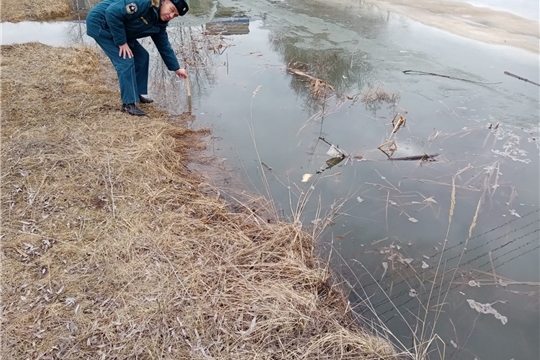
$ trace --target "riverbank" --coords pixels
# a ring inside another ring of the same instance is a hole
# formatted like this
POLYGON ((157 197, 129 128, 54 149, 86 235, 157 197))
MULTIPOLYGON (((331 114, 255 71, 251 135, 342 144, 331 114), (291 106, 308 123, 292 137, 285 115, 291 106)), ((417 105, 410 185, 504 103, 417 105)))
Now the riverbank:
POLYGON ((315 250, 315 239, 298 224, 276 222, 252 211, 258 204, 231 207, 220 199, 219 194, 186 168, 191 152, 198 149, 207 130, 194 131, 169 123, 169 116, 151 106, 145 107, 151 118, 134 118, 118 112, 118 95, 110 65, 91 48, 59 48, 34 43, 2 47, 2 310, 2 358, 35 358, 48 356, 73 359, 99 356, 109 358, 290 358, 392 358, 396 355, 389 342, 358 328, 343 292, 315 250))
POLYGON ((539 25, 537 21, 521 17, 507 12, 494 10, 488 8, 476 7, 470 4, 455 1, 441 0, 418 0, 413 2, 405 0, 385 0, 375 2, 382 9, 404 15, 409 18, 422 24, 468 38, 481 41, 490 44, 512 46, 536 53, 540 51, 539 44, 539 25))

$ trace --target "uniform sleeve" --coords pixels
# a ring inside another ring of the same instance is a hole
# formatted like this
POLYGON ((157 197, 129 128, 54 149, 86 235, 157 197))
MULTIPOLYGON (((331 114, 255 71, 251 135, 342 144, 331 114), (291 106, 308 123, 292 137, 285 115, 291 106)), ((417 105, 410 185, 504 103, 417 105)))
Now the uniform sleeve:
POLYGON ((180 65, 176 56, 171 46, 165 27, 162 27, 159 33, 151 36, 151 37, 163 60, 165 64, 170 71, 175 71, 180 69, 180 65))
POLYGON ((133 19, 150 7, 150 0, 119 0, 112 3, 106 10, 105 14, 107 23, 110 29, 114 44, 118 46, 125 44, 127 41, 126 32, 124 24, 125 22, 133 19))

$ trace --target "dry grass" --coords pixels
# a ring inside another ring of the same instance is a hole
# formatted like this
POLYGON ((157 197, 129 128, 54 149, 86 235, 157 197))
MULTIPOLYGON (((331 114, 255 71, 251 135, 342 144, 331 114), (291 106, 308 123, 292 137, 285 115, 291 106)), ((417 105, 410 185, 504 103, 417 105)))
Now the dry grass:
POLYGON ((384 102, 395 106, 399 101, 401 96, 399 92, 388 93, 381 85, 376 85, 370 84, 366 90, 361 94, 361 101, 369 107, 375 107, 379 106, 384 102))
POLYGON ((58 18, 65 18, 72 14, 72 1, 68 0, 55 0, 35 1, 23 0, 25 1, 9 0, 1 0, 1 21, 4 22, 37 21, 43 21, 58 18))
POLYGON ((267 222, 247 210, 234 213, 212 192, 205 195, 200 188, 209 188, 186 170, 187 150, 201 143, 195 132, 169 124, 166 115, 148 106, 152 119, 130 117, 117 111, 120 97, 105 81, 103 73, 113 78, 109 68, 103 69, 96 51, 86 48, 56 48, 35 44, 2 47, 2 143, 1 147, 2 185, 2 358, 115 359, 201 359, 395 359, 394 351, 387 341, 358 328, 352 319, 344 294, 314 252, 314 239, 297 224, 267 222))
POLYGON ((334 87, 323 80, 310 75, 300 69, 303 67, 295 68, 299 64, 288 64, 287 71, 303 78, 309 82, 309 86, 311 90, 311 94, 314 99, 319 99, 322 97, 327 98, 330 92, 334 91, 334 87))

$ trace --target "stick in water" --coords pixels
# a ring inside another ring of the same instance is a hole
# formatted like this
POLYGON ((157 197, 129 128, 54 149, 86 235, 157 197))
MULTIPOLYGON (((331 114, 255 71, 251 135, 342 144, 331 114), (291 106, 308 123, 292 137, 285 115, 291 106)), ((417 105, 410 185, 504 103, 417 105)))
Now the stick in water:
POLYGON ((192 111, 191 93, 189 77, 186 77, 186 85, 188 96, 188 110, 190 114, 192 111))
POLYGON ((540 84, 534 82, 527 79, 511 73, 506 71, 504 71, 504 74, 518 79, 523 81, 528 82, 535 85, 540 86, 540 84))

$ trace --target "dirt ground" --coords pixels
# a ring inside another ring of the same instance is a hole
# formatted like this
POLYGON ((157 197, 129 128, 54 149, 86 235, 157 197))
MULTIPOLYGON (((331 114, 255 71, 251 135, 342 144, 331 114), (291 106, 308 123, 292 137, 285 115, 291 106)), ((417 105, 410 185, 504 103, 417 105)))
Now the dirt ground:
POLYGON ((315 241, 299 224, 274 222, 252 211, 267 205, 264 199, 233 206, 221 200, 218 192, 185 167, 192 153, 201 149, 207 130, 187 130, 151 105, 144 106, 150 118, 132 117, 119 112, 119 96, 111 66, 93 48, 62 48, 34 43, 1 47, 1 168, 2 231, 1 238, 2 340, 1 358, 9 359, 156 359, 338 359, 396 359, 395 351, 388 341, 361 328, 351 312, 345 295, 325 264, 316 256, 315 241))

